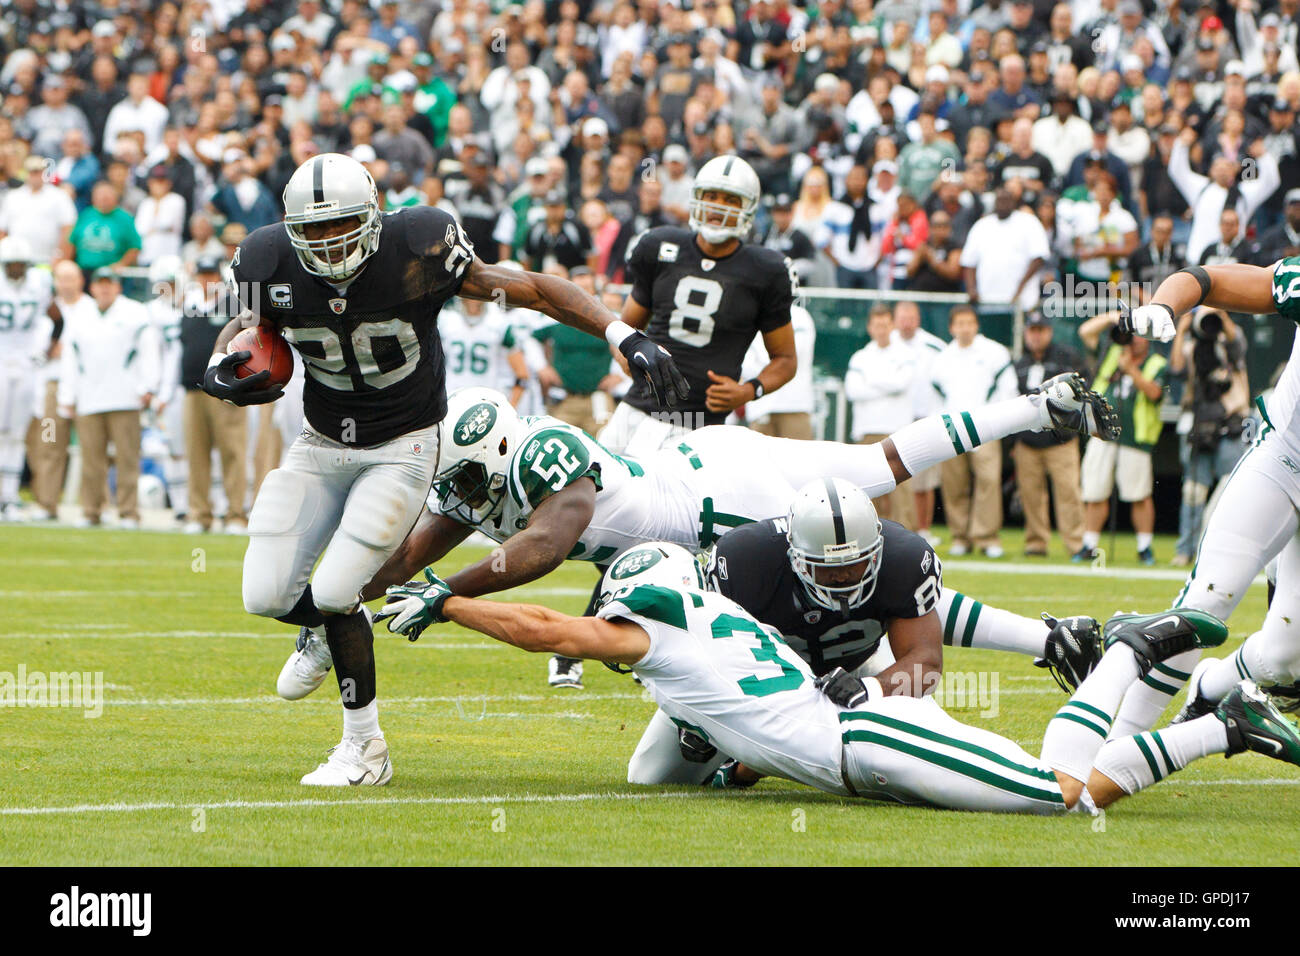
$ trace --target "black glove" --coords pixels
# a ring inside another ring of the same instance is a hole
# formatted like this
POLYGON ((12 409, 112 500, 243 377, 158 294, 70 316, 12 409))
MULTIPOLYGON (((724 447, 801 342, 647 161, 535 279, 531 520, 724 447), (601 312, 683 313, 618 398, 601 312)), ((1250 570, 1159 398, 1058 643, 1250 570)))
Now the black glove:
POLYGON ((689 385, 676 366, 669 352, 649 339, 644 333, 634 331, 620 343, 619 348, 634 373, 639 372, 644 376, 651 389, 656 403, 662 406, 674 406, 680 401, 685 402, 689 395, 689 385))
POLYGON ((202 385, 203 389, 207 394, 233 405, 240 406, 263 404, 274 401, 283 394, 283 387, 264 389, 259 387, 270 378, 270 372, 265 370, 241 379, 235 377, 235 369, 251 357, 251 351, 241 351, 229 354, 207 368, 202 385))
POLYGON ((705 763, 712 759, 717 753, 716 748, 700 735, 685 728, 679 728, 679 748, 683 759, 693 763, 705 763))
POLYGON ((867 701, 868 691, 863 681, 838 666, 825 675, 815 678, 814 686, 839 707, 849 709, 856 707, 867 701))

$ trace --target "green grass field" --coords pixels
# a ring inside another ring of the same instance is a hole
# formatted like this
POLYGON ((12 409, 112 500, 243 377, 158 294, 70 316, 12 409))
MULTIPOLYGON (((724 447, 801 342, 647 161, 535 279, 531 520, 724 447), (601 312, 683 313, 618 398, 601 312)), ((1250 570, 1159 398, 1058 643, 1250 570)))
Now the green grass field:
MULTIPOLYGON (((292 704, 274 696, 274 679, 292 644, 292 629, 243 614, 239 593, 242 538, 11 527, 0 528, 0 673, 103 672, 106 703, 97 719, 70 708, 0 708, 0 864, 939 864, 1276 865, 1300 853, 1300 770, 1250 754, 1203 762, 1112 810, 1102 821, 1075 815, 1053 819, 955 813, 844 800, 774 779, 740 794, 693 788, 636 788, 626 784, 626 763, 653 708, 633 681, 589 663, 584 691, 552 691, 545 684, 545 661, 452 627, 437 629, 416 644, 376 632, 381 713, 396 772, 389 787, 345 792, 307 790, 297 782, 340 736, 334 677, 314 697, 292 704)), ((1171 601, 1179 582, 1115 574, 1059 575, 1046 561, 1025 572, 989 572, 990 562, 946 561, 946 583, 993 605, 1033 615, 1042 610, 1105 616, 1118 608, 1159 609, 1171 601)), ((1026 657, 951 649, 944 657, 947 670, 999 672, 998 714, 951 708, 956 716, 1001 732, 1036 754, 1046 722, 1064 697, 1026 657)), ((579 613, 594 578, 591 568, 573 563, 513 596, 579 613)), ((1257 585, 1238 609, 1228 651, 1262 621, 1265 589, 1257 585)), ((446 568, 482 554, 466 548, 446 568)), ((1007 555, 1019 555, 1019 540, 1007 534, 1007 555)), ((1132 538, 1120 537, 1120 554, 1132 555, 1132 538)))

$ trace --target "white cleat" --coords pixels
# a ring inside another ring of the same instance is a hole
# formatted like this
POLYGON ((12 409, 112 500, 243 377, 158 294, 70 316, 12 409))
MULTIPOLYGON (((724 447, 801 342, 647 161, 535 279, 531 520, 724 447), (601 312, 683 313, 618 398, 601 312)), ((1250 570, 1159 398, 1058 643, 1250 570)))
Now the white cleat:
POLYGON ((332 666, 332 656, 324 634, 324 626, 313 629, 303 627, 300 631, 297 648, 286 661, 277 679, 276 689, 279 696, 287 700, 298 700, 310 695, 323 683, 332 666))
POLYGON ((6 522, 23 523, 30 520, 27 511, 21 503, 8 503, 0 511, 0 519, 6 522))
POLYGON ((301 785, 342 787, 353 786, 383 786, 391 780, 393 771, 386 742, 381 736, 364 742, 354 737, 344 736, 338 745, 331 749, 327 760, 302 778, 301 785))
POLYGON ((579 660, 555 656, 550 659, 548 666, 548 684, 554 688, 569 688, 582 689, 583 663, 579 660))

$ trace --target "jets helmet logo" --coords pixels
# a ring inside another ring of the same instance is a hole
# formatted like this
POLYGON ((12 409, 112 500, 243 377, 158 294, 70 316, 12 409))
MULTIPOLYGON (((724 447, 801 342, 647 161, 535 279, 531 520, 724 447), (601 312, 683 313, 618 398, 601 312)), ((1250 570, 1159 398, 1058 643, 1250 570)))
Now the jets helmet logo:
POLYGON ((646 549, 632 552, 619 561, 611 572, 611 577, 616 580, 624 579, 639 574, 656 564, 661 558, 660 552, 652 549, 646 549))
POLYGON ((454 440, 457 445, 464 446, 472 444, 485 436, 495 424, 497 416, 496 408, 487 403, 478 403, 463 414, 457 423, 454 430, 454 440))

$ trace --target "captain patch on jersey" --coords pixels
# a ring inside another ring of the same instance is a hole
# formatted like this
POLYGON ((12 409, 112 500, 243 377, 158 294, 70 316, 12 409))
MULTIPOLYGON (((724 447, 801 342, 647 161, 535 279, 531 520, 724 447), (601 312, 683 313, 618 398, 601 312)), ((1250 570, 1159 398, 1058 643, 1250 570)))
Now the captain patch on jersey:
MULTIPOLYGON (((675 407, 674 411, 701 413, 705 424, 723 424, 727 414, 706 411, 707 371, 738 379, 744 356, 756 333, 763 334, 788 324, 797 283, 789 260, 771 249, 745 244, 718 260, 707 257, 699 247, 691 230, 677 227, 662 227, 650 230, 635 239, 627 255, 632 298, 651 312, 646 332, 653 340, 667 346, 692 387, 688 400, 675 407)), ((660 410, 644 380, 636 380, 623 401, 645 412, 660 410)))

